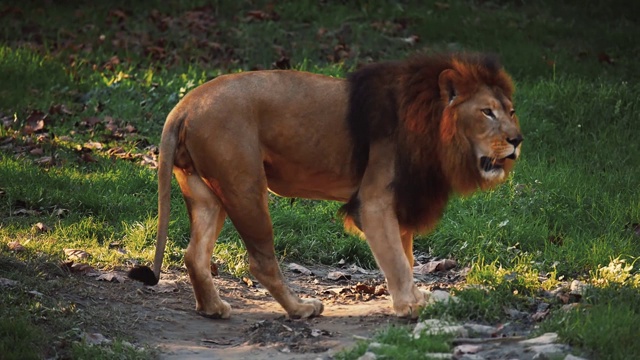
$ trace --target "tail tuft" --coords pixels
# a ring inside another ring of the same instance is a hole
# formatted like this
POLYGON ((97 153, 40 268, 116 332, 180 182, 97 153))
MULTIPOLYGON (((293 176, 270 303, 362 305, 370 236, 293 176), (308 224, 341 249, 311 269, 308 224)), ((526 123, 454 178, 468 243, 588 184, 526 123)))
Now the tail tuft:
POLYGON ((156 277, 154 273, 149 267, 145 266, 136 266, 128 272, 128 277, 131 279, 143 282, 146 285, 151 286, 155 285, 159 282, 159 278, 156 277))

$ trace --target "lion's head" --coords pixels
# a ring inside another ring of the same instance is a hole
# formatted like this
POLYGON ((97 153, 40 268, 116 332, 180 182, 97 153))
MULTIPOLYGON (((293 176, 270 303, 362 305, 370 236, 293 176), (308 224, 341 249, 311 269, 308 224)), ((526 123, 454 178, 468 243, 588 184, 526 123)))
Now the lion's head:
MULTIPOLYGON (((473 156, 473 165, 467 169, 459 169, 456 171, 467 171, 467 175, 476 172, 479 176, 476 183, 483 188, 491 186, 504 180, 520 153, 520 144, 523 138, 521 134, 512 99, 513 87, 510 77, 500 67, 495 59, 490 57, 480 58, 473 58, 462 60, 453 60, 450 69, 443 70, 439 75, 438 82, 441 100, 444 106, 440 126, 441 139, 444 146, 448 148, 443 159, 444 166, 456 164, 459 157, 473 156)), ((471 184, 461 185, 462 189, 455 189, 464 192, 473 190, 471 184)))
POLYGON ((480 188, 489 188, 505 180, 520 152, 521 134, 512 99, 514 88, 510 77, 502 68, 495 57, 484 55, 451 55, 438 57, 417 58, 409 62, 401 78, 400 118, 405 127, 399 134, 407 139, 408 146, 405 151, 414 153, 407 165, 419 169, 429 168, 432 176, 435 168, 442 173, 444 180, 453 191, 465 194, 480 188), (421 151, 430 158, 415 157, 415 148, 429 149, 421 151))

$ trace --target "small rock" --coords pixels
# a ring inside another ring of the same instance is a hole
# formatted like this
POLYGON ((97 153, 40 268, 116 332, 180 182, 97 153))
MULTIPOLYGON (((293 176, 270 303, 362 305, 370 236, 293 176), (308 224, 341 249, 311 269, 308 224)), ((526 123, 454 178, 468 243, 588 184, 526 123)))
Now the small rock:
POLYGON ((468 330, 471 337, 490 337, 495 335, 500 330, 492 326, 483 325, 472 323, 465 323, 463 326, 468 330))
POLYGON ((0 287, 12 287, 17 285, 18 283, 17 281, 5 278, 0 278, 0 287))
POLYGON ((451 301, 457 301, 457 298, 453 298, 448 292, 440 290, 435 290, 430 293, 429 299, 427 301, 427 306, 440 302, 440 303, 447 304, 451 301))
POLYGON ((340 271, 332 271, 334 272, 330 272, 327 274, 327 278, 334 281, 343 280, 349 280, 351 277, 351 275, 345 273, 340 271))
POLYGON ((541 345, 534 345, 526 348, 535 353, 532 359, 535 360, 549 360, 558 358, 567 353, 570 349, 568 345, 562 344, 545 344, 541 345))
POLYGON ((443 360, 450 359, 454 359, 454 358, 453 354, 449 353, 426 353, 425 356, 429 359, 445 359, 443 360))
POLYGON ((365 352, 365 354, 364 354, 357 359, 360 360, 376 360, 377 358, 376 354, 375 354, 372 352, 365 352))
POLYGON ((423 333, 427 335, 450 334, 459 337, 468 337, 468 332, 463 325, 452 325, 444 321, 436 319, 427 319, 417 324, 413 330, 413 334, 414 338, 418 339, 423 333))
POLYGON ((483 345, 467 344, 457 345, 453 350, 453 353, 456 355, 471 354, 475 354, 479 352, 483 349, 483 345))
POLYGON ((586 360, 588 359, 584 358, 572 355, 573 354, 569 354, 563 359, 566 360, 586 360))
POLYGON ((557 333, 546 333, 538 337, 520 341, 519 343, 522 345, 528 346, 541 345, 551 344, 557 341, 558 337, 557 333))
POLYGON ((570 294, 583 296, 585 292, 589 289, 589 285, 581 281, 577 280, 573 280, 571 283, 570 288, 570 294))
POLYGON ((571 304, 566 304, 561 307, 560 309, 563 311, 568 312, 573 310, 581 306, 580 305, 579 303, 569 303, 571 304))
POLYGON ((82 337, 86 344, 91 345, 95 345, 108 344, 112 341, 108 339, 103 335, 99 333, 83 333, 82 337))

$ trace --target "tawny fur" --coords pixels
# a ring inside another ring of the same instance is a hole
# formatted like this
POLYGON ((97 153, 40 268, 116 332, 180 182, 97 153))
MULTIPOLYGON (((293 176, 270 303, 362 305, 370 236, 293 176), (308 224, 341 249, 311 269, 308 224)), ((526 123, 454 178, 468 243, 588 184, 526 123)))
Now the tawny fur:
POLYGON ((168 227, 171 174, 172 170, 183 193, 191 222, 191 241, 184 256, 196 299, 196 310, 204 316, 227 318, 230 314, 230 305, 220 298, 209 271, 210 258, 225 217, 229 217, 243 239, 249 255, 250 270, 292 317, 311 317, 321 313, 324 306, 316 299, 300 299, 286 284, 278 267, 273 246, 273 233, 268 208, 268 190, 283 196, 342 201, 345 226, 355 228, 366 238, 381 269, 385 274, 397 316, 416 317, 426 298, 413 282, 413 234, 434 228, 452 193, 468 194, 478 189, 487 189, 504 181, 520 153, 521 133, 512 105, 513 84, 495 58, 482 55, 447 54, 433 56, 418 56, 406 61, 371 65, 357 71, 344 80, 295 71, 261 71, 222 76, 191 91, 170 113, 164 127, 160 147, 159 176, 159 219, 157 245, 153 273, 146 267, 132 269, 130 277, 153 284, 159 280, 168 227))

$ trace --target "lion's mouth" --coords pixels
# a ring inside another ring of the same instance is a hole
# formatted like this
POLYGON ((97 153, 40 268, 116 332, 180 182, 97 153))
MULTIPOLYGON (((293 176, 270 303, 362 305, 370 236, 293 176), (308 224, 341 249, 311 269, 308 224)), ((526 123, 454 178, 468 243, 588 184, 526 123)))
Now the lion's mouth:
POLYGON ((499 159, 486 156, 482 156, 480 159, 480 168, 485 172, 489 172, 503 169, 506 159, 510 157, 499 159))

